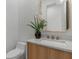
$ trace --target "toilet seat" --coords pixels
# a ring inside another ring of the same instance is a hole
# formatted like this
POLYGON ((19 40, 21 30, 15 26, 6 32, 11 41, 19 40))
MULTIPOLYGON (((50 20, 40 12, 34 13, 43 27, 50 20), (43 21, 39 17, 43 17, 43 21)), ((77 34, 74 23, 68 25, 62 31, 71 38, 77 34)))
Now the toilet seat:
POLYGON ((26 43, 22 42, 17 42, 16 48, 10 51, 6 54, 6 59, 24 59, 25 58, 24 54, 26 47, 25 49, 26 43))
POLYGON ((11 50, 9 53, 8 52, 6 57, 9 58, 13 58, 21 54, 21 50, 16 48, 16 49, 11 50))

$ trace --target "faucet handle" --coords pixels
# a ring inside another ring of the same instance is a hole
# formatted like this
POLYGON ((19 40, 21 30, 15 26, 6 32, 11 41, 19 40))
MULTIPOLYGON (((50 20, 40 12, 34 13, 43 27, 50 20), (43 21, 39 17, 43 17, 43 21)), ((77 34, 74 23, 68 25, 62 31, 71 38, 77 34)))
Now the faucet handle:
POLYGON ((52 34, 51 39, 55 39, 55 38, 52 34))
POLYGON ((59 36, 56 36, 56 40, 59 40, 59 36))
POLYGON ((50 37, 48 34, 47 36, 48 40, 50 37))

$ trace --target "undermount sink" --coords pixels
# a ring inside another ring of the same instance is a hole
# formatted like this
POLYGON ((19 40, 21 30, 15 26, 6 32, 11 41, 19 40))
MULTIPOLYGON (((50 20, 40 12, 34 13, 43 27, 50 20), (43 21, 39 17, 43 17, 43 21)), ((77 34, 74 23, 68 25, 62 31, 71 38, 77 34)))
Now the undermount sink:
POLYGON ((56 40, 52 39, 54 40, 50 39, 45 39, 47 40, 43 39, 45 40, 40 40, 40 41, 45 43, 45 42, 49 43, 47 42, 52 43, 67 43, 65 44, 71 43, 71 41, 65 40, 58 40, 54 39, 56 40))
POLYGON ((67 41, 63 40, 53 40, 50 39, 46 40, 41 40, 41 42, 48 43, 65 43, 67 41))
POLYGON ((67 40, 52 40, 48 39, 50 40, 42 40, 39 42, 51 45, 57 45, 55 46, 59 45, 58 46, 66 47, 72 49, 72 42, 67 40))

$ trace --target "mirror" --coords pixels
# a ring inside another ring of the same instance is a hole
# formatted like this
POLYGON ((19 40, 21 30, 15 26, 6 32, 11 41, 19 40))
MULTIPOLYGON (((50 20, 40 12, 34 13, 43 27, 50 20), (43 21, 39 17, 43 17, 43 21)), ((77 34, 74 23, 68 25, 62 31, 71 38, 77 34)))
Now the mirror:
POLYGON ((66 17, 67 13, 67 1, 65 0, 41 0, 40 3, 40 9, 41 7, 40 12, 41 17, 47 21, 47 24, 46 31, 62 31, 60 32, 65 31, 67 30, 67 18, 66 20, 67 16, 66 17))

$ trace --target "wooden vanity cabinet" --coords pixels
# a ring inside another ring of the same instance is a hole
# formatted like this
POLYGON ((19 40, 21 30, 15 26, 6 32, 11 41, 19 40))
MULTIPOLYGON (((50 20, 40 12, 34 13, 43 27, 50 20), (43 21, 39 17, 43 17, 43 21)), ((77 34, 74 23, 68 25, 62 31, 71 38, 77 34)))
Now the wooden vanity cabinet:
POLYGON ((28 59, 48 59, 48 49, 45 47, 38 45, 30 43, 28 43, 28 59))
POLYGON ((48 51, 49 59, 72 59, 72 53, 59 50, 55 49, 49 48, 49 53, 48 51))
POLYGON ((28 43, 27 47, 28 45, 28 59, 72 59, 72 54, 70 52, 66 52, 59 50, 51 48, 46 47, 39 45, 31 43, 28 43))

